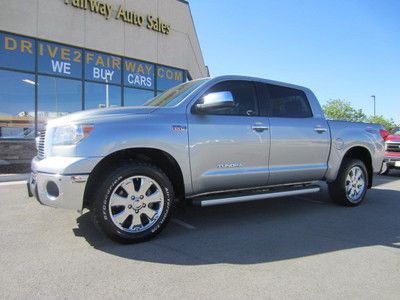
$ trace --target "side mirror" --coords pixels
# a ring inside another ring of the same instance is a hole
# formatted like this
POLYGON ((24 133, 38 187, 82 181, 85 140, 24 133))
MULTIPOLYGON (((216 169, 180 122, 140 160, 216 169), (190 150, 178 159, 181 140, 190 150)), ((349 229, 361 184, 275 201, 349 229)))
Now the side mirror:
POLYGON ((235 105, 232 93, 228 91, 223 91, 219 92, 216 92, 210 93, 206 95, 202 98, 202 103, 196 104, 196 110, 201 113, 206 111, 210 109, 216 110, 221 109, 231 108, 235 106, 235 105))

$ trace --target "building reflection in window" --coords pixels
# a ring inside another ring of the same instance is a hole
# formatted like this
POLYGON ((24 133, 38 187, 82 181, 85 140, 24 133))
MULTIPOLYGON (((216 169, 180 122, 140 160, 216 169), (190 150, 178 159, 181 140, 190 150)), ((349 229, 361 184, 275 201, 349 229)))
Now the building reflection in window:
POLYGON ((66 115, 73 112, 80 111, 82 108, 82 81, 48 76, 39 76, 38 82, 38 130, 48 120, 66 115))
POLYGON ((108 107, 112 107, 121 106, 121 87, 113 85, 108 84, 85 82, 85 109, 91 109, 108 107))
POLYGON ((154 91, 144 90, 133 88, 124 88, 124 106, 140 106, 146 102, 148 100, 154 97, 154 91))
POLYGON ((0 139, 31 139, 35 137, 34 127, 35 99, 35 78, 33 74, 0 70, 0 139))

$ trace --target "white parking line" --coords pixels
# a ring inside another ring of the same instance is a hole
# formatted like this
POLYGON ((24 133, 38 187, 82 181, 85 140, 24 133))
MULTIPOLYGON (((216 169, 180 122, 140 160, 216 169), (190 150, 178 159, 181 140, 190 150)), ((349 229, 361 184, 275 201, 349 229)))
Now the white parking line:
POLYGON ((27 182, 26 180, 24 181, 19 181, 5 182, 1 182, 0 185, 1 186, 18 185, 20 185, 25 184, 25 186, 27 182))
POLYGON ((171 221, 187 229, 194 230, 195 228, 195 227, 181 220, 174 218, 172 218, 171 221))

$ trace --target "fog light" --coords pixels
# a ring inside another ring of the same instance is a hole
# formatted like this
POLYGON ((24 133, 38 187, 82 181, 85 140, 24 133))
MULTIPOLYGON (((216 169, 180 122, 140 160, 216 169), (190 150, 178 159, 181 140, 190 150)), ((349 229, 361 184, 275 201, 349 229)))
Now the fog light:
POLYGON ((46 189, 49 196, 56 198, 59 196, 59 189, 57 185, 53 181, 49 181, 46 186, 46 189))

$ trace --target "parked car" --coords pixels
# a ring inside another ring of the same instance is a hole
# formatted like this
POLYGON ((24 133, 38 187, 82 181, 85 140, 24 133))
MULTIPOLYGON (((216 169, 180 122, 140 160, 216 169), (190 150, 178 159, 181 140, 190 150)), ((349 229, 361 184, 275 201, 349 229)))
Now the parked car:
POLYGON ((32 160, 32 174, 27 191, 45 205, 79 210, 90 209, 99 228, 116 241, 128 243, 148 240, 160 232, 165 226, 177 201, 203 206, 207 206, 318 192, 320 188, 317 182, 323 180, 327 182, 332 198, 344 206, 357 206, 362 202, 368 189, 372 186, 373 174, 381 170, 384 152, 384 141, 380 133, 381 125, 326 120, 316 97, 309 89, 295 85, 256 78, 236 76, 223 76, 186 82, 161 94, 141 107, 111 108, 79 112, 49 122, 38 142, 38 155, 32 160))
POLYGON ((387 175, 390 170, 395 168, 400 169, 400 128, 397 127, 385 132, 384 131, 385 147, 384 164, 382 170, 382 174, 387 175))

